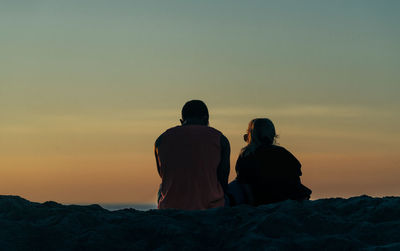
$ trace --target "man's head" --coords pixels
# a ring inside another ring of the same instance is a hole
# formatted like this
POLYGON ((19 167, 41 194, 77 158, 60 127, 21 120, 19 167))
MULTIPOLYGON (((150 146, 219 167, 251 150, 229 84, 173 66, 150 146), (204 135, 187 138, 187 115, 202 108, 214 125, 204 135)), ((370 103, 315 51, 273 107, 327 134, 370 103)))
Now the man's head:
POLYGON ((192 100, 187 102, 186 102, 182 109, 182 117, 181 121, 182 125, 191 124, 209 125, 209 116, 208 109, 206 105, 203 101, 199 100, 192 100))

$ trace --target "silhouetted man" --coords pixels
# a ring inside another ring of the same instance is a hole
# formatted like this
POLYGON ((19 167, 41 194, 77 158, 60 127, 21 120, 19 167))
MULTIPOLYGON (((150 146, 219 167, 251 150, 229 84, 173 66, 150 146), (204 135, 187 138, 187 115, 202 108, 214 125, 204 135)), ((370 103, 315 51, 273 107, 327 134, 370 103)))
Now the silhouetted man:
POLYGON ((209 126, 209 115, 207 107, 204 102, 197 100, 190 100, 183 106, 182 113, 181 126, 177 126, 169 129, 162 134, 155 142, 155 153, 158 171, 162 181, 159 192, 158 205, 159 209, 171 208, 189 210, 194 210, 221 207, 225 205, 224 193, 226 192, 230 167, 230 147, 228 139, 219 131, 209 126))

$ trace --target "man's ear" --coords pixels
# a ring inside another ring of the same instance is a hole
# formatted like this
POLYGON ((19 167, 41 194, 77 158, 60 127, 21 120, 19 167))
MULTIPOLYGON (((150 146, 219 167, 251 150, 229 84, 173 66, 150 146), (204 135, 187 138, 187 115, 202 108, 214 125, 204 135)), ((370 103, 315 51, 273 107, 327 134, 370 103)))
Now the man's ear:
POLYGON ((180 118, 181 125, 183 125, 185 121, 181 119, 180 118))
POLYGON ((248 134, 247 133, 243 135, 243 138, 245 142, 248 142, 248 134))

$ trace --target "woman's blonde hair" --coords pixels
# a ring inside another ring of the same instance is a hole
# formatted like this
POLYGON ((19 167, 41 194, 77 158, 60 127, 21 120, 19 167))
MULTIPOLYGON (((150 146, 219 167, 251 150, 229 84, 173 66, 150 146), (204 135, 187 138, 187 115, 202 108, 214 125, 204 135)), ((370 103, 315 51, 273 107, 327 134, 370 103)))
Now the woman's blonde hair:
POLYGON ((247 132, 244 136, 245 140, 247 144, 241 151, 240 155, 246 156, 254 152, 259 146, 267 144, 270 145, 275 144, 277 136, 276 134, 274 125, 270 119, 266 118, 257 118, 250 121, 248 127, 247 132))

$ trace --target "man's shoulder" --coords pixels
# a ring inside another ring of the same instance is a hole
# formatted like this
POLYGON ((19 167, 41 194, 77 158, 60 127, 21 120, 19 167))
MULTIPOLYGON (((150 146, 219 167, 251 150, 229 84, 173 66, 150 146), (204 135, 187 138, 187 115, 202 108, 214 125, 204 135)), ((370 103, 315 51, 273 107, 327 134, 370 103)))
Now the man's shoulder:
POLYGON ((209 132, 220 135, 224 135, 220 131, 212 127, 204 125, 184 125, 182 126, 176 126, 169 129, 164 132, 164 134, 171 133, 179 131, 185 132, 183 131, 198 131, 209 132))
POLYGON ((219 138, 220 144, 223 149, 230 149, 230 143, 227 137, 220 131, 212 127, 209 127, 210 130, 215 134, 219 136, 219 138))
POLYGON ((161 140, 164 136, 169 134, 173 132, 175 130, 176 130, 180 127, 182 126, 174 126, 176 127, 172 127, 166 130, 156 139, 155 144, 157 147, 160 144, 161 140))
POLYGON ((163 135, 167 134, 180 129, 182 126, 176 126, 172 127, 168 129, 163 133, 159 136, 161 137, 163 135))
POLYGON ((205 137, 207 135, 213 135, 217 136, 217 135, 224 141, 228 141, 228 140, 222 132, 214 128, 209 126, 195 125, 187 125, 183 126, 178 126, 172 127, 168 129, 164 132, 157 138, 156 142, 161 140, 162 137, 167 137, 175 134, 178 135, 185 134, 192 131, 202 132, 205 133, 205 137))
POLYGON ((213 127, 208 126, 207 128, 211 131, 212 131, 223 136, 223 133, 217 129, 213 127))

